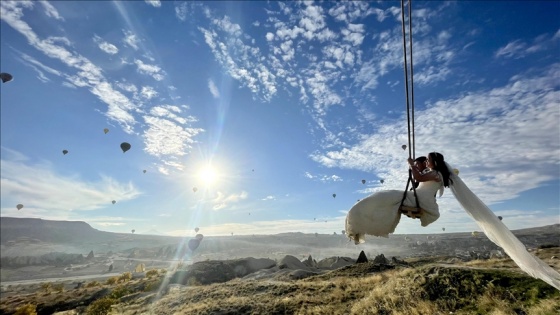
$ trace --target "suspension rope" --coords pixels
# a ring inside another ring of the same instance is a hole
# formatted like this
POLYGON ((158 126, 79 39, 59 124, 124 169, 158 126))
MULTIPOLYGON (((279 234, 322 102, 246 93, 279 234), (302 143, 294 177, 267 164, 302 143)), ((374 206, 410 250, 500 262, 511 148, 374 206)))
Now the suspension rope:
MULTIPOLYGON (((408 0, 408 11, 409 41, 410 65, 407 60, 407 47, 406 38, 405 15, 404 0, 401 0, 401 15, 403 43, 404 67, 404 75, 406 102, 407 118, 408 140, 409 158, 415 158, 415 145, 414 122, 414 99, 413 76, 412 31, 412 17, 411 0, 408 0), (410 80, 408 74, 408 69, 410 66, 410 80), (410 86, 410 94, 409 91, 409 84, 410 86)), ((421 215, 421 210, 416 192, 416 188, 414 184, 412 184, 412 187, 416 201, 416 209, 402 206, 406 198, 409 187, 409 184, 413 182, 412 170, 409 168, 409 176, 400 206, 399 211, 404 212, 406 207, 406 214, 412 217, 415 218, 421 215), (411 216, 411 212, 417 216, 411 216)))

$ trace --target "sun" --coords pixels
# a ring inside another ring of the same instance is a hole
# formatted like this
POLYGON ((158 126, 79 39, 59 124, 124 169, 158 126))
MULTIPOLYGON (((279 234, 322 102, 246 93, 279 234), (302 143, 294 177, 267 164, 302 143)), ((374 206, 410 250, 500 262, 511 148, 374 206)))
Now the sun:
POLYGON ((203 167, 198 174, 198 178, 207 186, 209 186, 213 184, 217 181, 218 177, 218 175, 216 169, 209 165, 203 167))

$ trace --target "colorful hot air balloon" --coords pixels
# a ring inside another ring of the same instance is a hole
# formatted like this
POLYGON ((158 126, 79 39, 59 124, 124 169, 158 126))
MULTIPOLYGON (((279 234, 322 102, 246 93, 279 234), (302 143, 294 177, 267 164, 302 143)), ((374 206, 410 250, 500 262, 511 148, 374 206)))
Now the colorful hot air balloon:
POLYGON ((128 152, 126 151, 130 150, 131 146, 129 143, 125 142, 123 142, 122 144, 121 142, 120 148, 122 149, 123 153, 128 152))
POLYGON ((4 84, 5 83, 10 81, 14 78, 13 77, 11 74, 7 73, 0 73, 0 78, 4 84))
POLYGON ((68 150, 63 150, 62 152, 65 156, 68 152, 68 150))
POLYGON ((108 128, 104 128, 104 130, 103 130, 106 135, 109 131, 109 129, 108 128))
POLYGON ((367 182, 365 181, 367 180, 363 179, 361 180, 362 184, 365 184, 367 182))
POLYGON ((24 207, 23 204, 19 204, 15 207, 19 210, 20 210, 24 207))
POLYGON ((454 170, 453 168, 453 172, 456 174, 454 175, 459 175, 459 170, 455 168, 454 170))
POLYGON ((478 232, 476 231, 474 231, 471 233, 473 237, 477 237, 478 236, 478 232))
POLYGON ((114 200, 113 199, 112 204, 115 204, 117 202, 114 200))
POLYGON ((407 146, 408 145, 403 145, 401 146, 403 150, 406 150, 407 146))

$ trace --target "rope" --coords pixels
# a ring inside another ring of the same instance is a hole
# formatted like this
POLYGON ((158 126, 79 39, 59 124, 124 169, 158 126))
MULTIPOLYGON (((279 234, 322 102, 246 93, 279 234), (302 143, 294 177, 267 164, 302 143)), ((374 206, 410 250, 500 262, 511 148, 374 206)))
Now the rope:
MULTIPOLYGON (((401 15, 403 42, 404 68, 406 101, 407 117, 408 139, 409 158, 414 158, 415 156, 414 118, 414 100, 413 77, 412 42, 412 17, 411 0, 408 1, 409 31, 410 53, 410 70, 411 76, 409 81, 408 72, 407 52, 405 18, 404 0, 401 0, 401 15), (409 93, 409 84, 410 86, 411 93, 409 93), (410 100, 408 99, 410 94, 410 100)), ((409 168, 409 176, 400 207, 402 207, 407 194, 409 185, 412 181, 412 170, 409 168)), ((412 187, 416 201, 416 207, 420 208, 415 186, 413 183, 412 187)))

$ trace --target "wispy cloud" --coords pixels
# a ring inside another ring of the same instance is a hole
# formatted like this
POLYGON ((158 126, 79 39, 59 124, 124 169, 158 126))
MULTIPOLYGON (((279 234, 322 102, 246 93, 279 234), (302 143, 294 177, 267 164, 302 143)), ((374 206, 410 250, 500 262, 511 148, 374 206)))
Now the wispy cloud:
POLYGON ((208 87, 210 91, 214 98, 219 98, 220 96, 220 95, 219 91, 214 82, 212 79, 209 79, 208 82, 208 87))
POLYGON ((160 0, 145 0, 146 3, 154 7, 159 7, 157 8, 161 7, 161 3, 160 0))
POLYGON ((230 204, 234 204, 239 202, 248 198, 248 193, 245 191, 243 191, 237 194, 233 194, 225 195, 225 194, 221 192, 217 192, 217 196, 209 202, 213 203, 212 209, 215 210, 219 210, 226 209, 232 205, 230 204))
POLYGON ((543 34, 538 36, 534 38, 532 42, 526 42, 522 40, 518 39, 510 42, 504 46, 498 49, 495 53, 495 58, 507 58, 518 59, 523 58, 527 56, 544 50, 550 47, 554 47, 554 45, 558 45, 558 41, 560 40, 560 30, 553 35, 549 34, 543 34))
POLYGON ((134 62, 137 66, 137 70, 138 72, 143 74, 147 74, 153 77, 155 80, 160 81, 164 79, 164 75, 165 73, 160 67, 156 65, 152 65, 144 63, 142 60, 137 59, 136 58, 134 62))
POLYGON ((108 43, 110 42, 105 41, 100 37, 96 35, 95 35, 93 39, 96 44, 98 44, 98 47, 103 51, 107 53, 112 55, 117 54, 119 50, 118 49, 115 45, 108 43))
POLYGON ((40 0, 42 1, 39 1, 44 8, 45 10, 45 14, 50 17, 54 18, 58 20, 64 21, 64 18, 61 16, 60 15, 54 6, 48 2, 44 0, 40 0))
MULTIPOLYGON (((96 181, 85 181, 76 176, 66 176, 58 174, 47 162, 34 164, 17 152, 14 159, 14 154, 2 147, 1 176, 1 195, 3 202, 10 202, 14 204, 23 203, 27 214, 32 215, 43 215, 47 212, 56 212, 60 215, 70 215, 69 211, 81 211, 94 210, 110 206, 112 200, 123 202, 137 198, 142 193, 131 183, 121 183, 108 176, 102 176, 96 181)), ((2 215, 17 215, 17 209, 2 211, 2 215)))
POLYGON ((127 30, 123 30, 125 36, 123 40, 123 42, 127 45, 131 47, 135 50, 137 50, 139 49, 139 45, 138 47, 140 41, 137 36, 137 35, 132 32, 132 31, 127 30))

